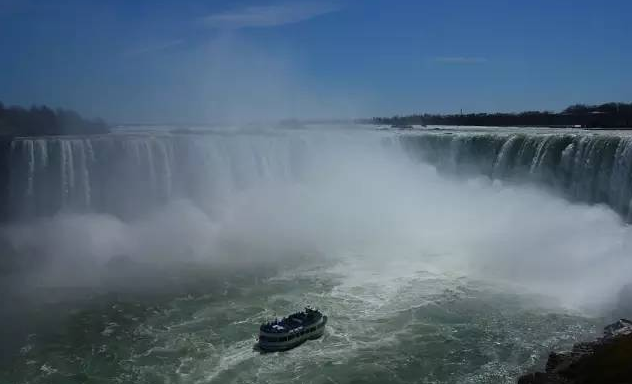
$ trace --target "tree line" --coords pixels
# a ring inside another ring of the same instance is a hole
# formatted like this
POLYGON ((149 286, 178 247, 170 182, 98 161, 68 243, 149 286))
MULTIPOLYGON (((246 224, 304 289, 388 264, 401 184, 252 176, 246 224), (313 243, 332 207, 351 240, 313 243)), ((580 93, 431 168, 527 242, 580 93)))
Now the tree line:
POLYGON ((371 119, 372 124, 387 124, 404 127, 411 125, 452 125, 475 126, 537 126, 556 127, 579 126, 586 128, 632 128, 632 103, 616 103, 612 102, 599 105, 586 105, 580 104, 572 105, 560 112, 540 111, 528 111, 517 113, 480 113, 458 114, 415 114, 406 116, 378 117, 371 119))
POLYGON ((92 120, 83 118, 75 111, 64 109, 58 109, 54 110, 46 106, 33 106, 28 109, 18 106, 5 107, 0 101, 0 135, 7 136, 30 136, 53 135, 82 134, 94 134, 105 133, 109 130, 107 125, 102 119, 96 119, 92 120))

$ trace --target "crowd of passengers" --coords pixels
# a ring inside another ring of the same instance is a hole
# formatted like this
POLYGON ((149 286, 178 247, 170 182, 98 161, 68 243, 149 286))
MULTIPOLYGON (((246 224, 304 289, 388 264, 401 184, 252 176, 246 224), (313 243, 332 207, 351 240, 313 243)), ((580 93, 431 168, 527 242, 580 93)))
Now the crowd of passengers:
POLYGON ((279 342, 288 341, 305 334, 311 332, 324 326, 324 322, 320 324, 309 328, 296 333, 285 336, 275 337, 259 335, 259 341, 275 342, 279 342))
POLYGON ((276 319, 273 321, 265 324, 261 326, 261 330, 265 330, 267 332, 276 332, 278 333, 285 332, 287 328, 291 329, 304 324, 305 321, 308 320, 318 318, 317 315, 320 312, 308 309, 307 308, 305 312, 297 312, 290 315, 286 318, 280 320, 276 319), (291 324, 295 319, 301 322, 293 322, 296 324, 291 324))

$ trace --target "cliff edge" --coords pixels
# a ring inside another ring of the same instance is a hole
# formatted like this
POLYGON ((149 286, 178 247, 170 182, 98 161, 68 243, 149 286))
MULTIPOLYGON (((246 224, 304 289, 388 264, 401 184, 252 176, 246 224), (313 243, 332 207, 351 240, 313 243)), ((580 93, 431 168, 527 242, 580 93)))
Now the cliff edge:
POLYGON ((545 372, 540 372, 525 374, 519 378, 518 384, 632 384, 632 321, 623 319, 605 327, 603 336, 591 342, 576 343, 570 352, 551 352, 546 363, 545 372))

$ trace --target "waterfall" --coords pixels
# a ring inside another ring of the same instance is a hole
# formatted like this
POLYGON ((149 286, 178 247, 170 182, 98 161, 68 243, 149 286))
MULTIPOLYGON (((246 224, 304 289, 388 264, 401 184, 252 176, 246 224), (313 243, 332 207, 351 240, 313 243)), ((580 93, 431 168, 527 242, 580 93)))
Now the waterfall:
MULTIPOLYGON (((205 205, 221 205, 222 200, 240 190, 278 181, 298 182, 308 161, 315 162, 340 139, 340 135, 326 134, 315 137, 293 132, 259 134, 242 133, 169 134, 165 133, 115 134, 87 137, 16 138, 4 144, 5 159, 3 165, 7 189, 3 195, 1 211, 4 219, 16 219, 51 215, 61 211, 107 213, 126 218, 141 215, 170 199, 185 198, 205 205)), ((607 205, 632 222, 632 137, 623 135, 582 133, 489 133, 461 132, 443 133, 427 132, 380 136, 382 145, 410 155, 413 159, 435 165, 439 171, 461 175, 479 174, 508 182, 527 182, 536 183, 562 194, 571 200, 607 205)), ((362 145, 364 134, 356 133, 340 146, 362 145)))
POLYGON ((482 174, 494 179, 521 182, 533 182, 550 188, 575 201, 606 204, 622 215, 628 221, 632 221, 632 137, 613 134, 576 133, 552 134, 490 133, 460 132, 458 133, 421 133, 400 135, 400 144, 414 158, 434 165, 441 171, 459 174, 482 174))
POLYGON ((27 189, 26 194, 29 196, 33 195, 34 187, 35 160, 34 145, 30 140, 24 148, 25 152, 25 156, 28 160, 28 176, 27 189))
POLYGON ((296 138, 281 135, 204 134, 200 135, 142 134, 133 135, 112 134, 103 136, 85 137, 24 138, 13 139, 6 151, 8 173, 7 177, 8 197, 3 203, 9 219, 19 219, 50 215, 59 212, 88 212, 107 213, 126 218, 140 215, 173 198, 186 198, 205 203, 209 200, 218 200, 240 189, 266 182, 296 179, 296 166, 302 162, 296 156, 296 138))

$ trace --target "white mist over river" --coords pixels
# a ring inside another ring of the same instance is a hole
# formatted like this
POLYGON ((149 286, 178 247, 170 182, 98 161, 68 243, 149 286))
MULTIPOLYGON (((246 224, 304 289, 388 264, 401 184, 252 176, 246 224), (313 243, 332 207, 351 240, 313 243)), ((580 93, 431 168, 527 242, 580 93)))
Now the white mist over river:
POLYGON ((619 293, 632 277, 632 235, 611 195, 624 200, 630 181, 623 179, 618 190, 613 180, 626 173, 627 139, 616 135, 618 149, 606 137, 574 132, 555 133, 528 131, 526 139, 512 138, 513 131, 402 134, 358 126, 296 130, 226 131, 176 133, 152 131, 94 137, 22 139, 11 142, 10 218, 2 230, 3 243, 19 263, 7 286, 25 301, 30 324, 17 356, 0 379, 34 383, 99 381, 208 383, 245 382, 349 382, 505 383, 541 361, 542 353, 591 334, 616 305, 619 293), (308 304, 315 305, 331 317, 324 338, 284 354, 261 355, 251 350, 258 324, 268 318, 292 312, 308 304), (578 167, 593 165, 598 144, 581 153, 574 140, 604 142, 602 169, 609 168, 609 194, 594 193, 595 206, 580 194, 564 199, 566 189, 521 173, 518 162, 501 156, 503 149, 519 159, 534 148, 529 171, 562 170, 572 148, 574 163, 569 181, 585 179, 600 172, 573 173, 578 167), (457 167, 460 163, 479 164, 485 150, 458 152, 462 141, 475 142, 490 135, 495 158, 487 160, 497 172, 501 158, 503 178, 457 167), (442 159, 445 147, 457 151, 442 159), (46 315, 56 318, 47 325, 46 315))

